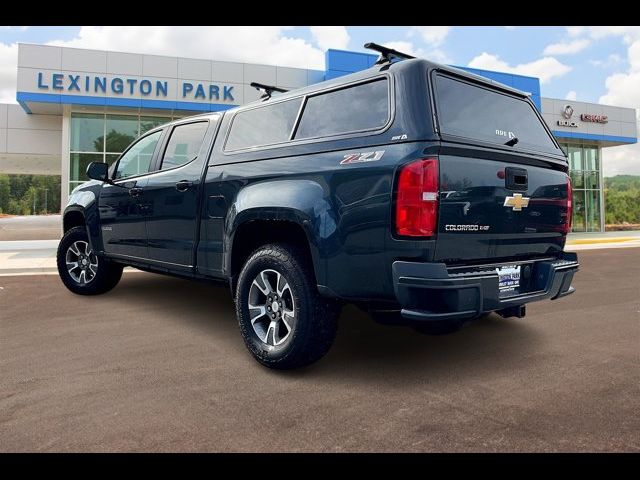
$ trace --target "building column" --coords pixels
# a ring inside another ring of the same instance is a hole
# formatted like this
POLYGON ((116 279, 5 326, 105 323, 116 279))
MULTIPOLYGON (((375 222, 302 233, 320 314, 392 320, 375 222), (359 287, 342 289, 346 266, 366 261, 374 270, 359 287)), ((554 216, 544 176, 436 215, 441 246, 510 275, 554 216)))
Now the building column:
POLYGON ((600 231, 603 232, 605 231, 605 201, 604 194, 605 188, 603 172, 602 157, 602 148, 600 145, 598 148, 599 174, 600 196, 599 203, 600 201, 600 231))
POLYGON ((70 131, 71 109, 71 105, 63 105, 62 126, 62 137, 61 160, 61 214, 68 203, 69 195, 70 167, 70 131))

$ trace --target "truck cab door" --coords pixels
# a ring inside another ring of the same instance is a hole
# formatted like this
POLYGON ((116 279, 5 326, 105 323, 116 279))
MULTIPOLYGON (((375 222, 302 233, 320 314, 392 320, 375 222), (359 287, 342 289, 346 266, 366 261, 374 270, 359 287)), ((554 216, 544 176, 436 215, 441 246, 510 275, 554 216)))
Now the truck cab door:
POLYGON ((168 132, 159 156, 156 162, 155 172, 149 176, 145 189, 146 228, 148 241, 149 259, 156 263, 163 264, 169 268, 189 270, 194 266, 194 251, 199 227, 198 222, 200 205, 199 201, 201 182, 211 139, 216 122, 209 119, 193 119, 172 126, 168 132))
POLYGON ((105 184, 101 191, 98 203, 100 215, 100 225, 104 249, 107 254, 112 255, 145 259, 148 257, 147 240, 145 225, 146 214, 144 200, 144 193, 150 169, 159 146, 163 131, 157 130, 141 138, 127 149, 116 163, 112 176, 115 185, 105 184))

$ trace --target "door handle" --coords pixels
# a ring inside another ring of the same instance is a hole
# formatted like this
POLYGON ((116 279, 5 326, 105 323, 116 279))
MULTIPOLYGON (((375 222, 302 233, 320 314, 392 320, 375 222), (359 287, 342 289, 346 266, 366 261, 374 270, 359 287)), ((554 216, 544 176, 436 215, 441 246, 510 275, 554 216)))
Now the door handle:
POLYGON ((134 187, 130 189, 129 190, 129 195, 133 197, 137 197, 141 195, 143 191, 143 189, 139 187, 134 187))
POLYGON ((192 181, 184 180, 183 180, 176 183, 176 190, 183 192, 187 190, 194 185, 192 181))

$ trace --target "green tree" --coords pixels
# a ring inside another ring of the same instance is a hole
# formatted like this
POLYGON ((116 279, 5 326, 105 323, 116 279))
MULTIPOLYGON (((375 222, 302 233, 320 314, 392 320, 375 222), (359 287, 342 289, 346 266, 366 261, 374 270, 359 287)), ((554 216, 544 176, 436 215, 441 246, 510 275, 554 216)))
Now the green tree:
MULTIPOLYGON (((122 152, 135 140, 134 136, 119 132, 113 129, 107 133, 106 140, 106 152, 111 152, 118 153, 122 152)), ((94 141, 94 145, 97 152, 103 152, 104 136, 100 136, 94 141)))
POLYGON ((56 213, 60 212, 60 203, 61 177, 53 175, 0 175, 0 213, 19 215, 29 215, 34 213, 34 202, 35 200, 36 214, 49 213, 56 213), (45 194, 46 196, 46 211, 45 208, 45 194))
POLYGON ((9 202, 11 197, 11 186, 9 178, 7 174, 0 174, 0 213, 8 213, 9 206, 9 202))
POLYGON ((613 177, 605 178, 605 220, 607 224, 620 224, 625 223, 636 224, 640 224, 640 176, 626 175, 620 175, 613 177))

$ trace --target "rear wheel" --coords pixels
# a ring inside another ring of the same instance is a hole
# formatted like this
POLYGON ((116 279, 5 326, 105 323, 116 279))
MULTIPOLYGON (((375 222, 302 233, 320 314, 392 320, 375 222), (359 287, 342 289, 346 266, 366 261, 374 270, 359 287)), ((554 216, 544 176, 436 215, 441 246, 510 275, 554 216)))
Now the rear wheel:
POLYGON ((332 344, 337 330, 338 304, 319 295, 316 286, 310 260, 300 248, 286 244, 271 244, 258 248, 246 261, 239 276, 235 297, 237 317, 243 338, 248 349, 256 360, 267 367, 278 369, 292 369, 311 364, 325 355, 332 344))
POLYGON ((66 232, 59 244, 57 255, 57 264, 59 275, 64 285, 74 293, 84 295, 94 295, 104 293, 114 288, 121 278, 123 266, 112 262, 104 258, 99 258, 91 248, 85 227, 80 226, 73 228, 66 232))

